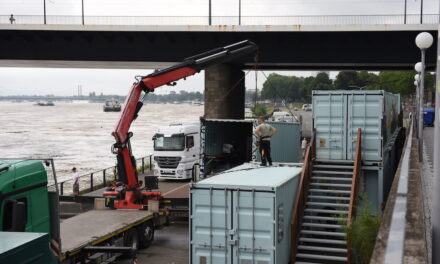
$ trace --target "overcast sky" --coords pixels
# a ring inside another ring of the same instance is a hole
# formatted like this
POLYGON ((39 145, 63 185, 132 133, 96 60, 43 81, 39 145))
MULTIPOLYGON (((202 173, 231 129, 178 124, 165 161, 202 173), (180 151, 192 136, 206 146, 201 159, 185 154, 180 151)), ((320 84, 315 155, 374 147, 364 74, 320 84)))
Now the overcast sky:
MULTIPOLYGON (((40 68, 0 68, 0 96, 22 94, 39 94, 72 95, 77 94, 78 86, 82 85, 83 95, 90 92, 125 95, 135 75, 146 75, 150 70, 135 70, 125 69, 121 70, 99 69, 62 69, 40 68)), ((242 0, 242 16, 281 16, 304 15, 358 15, 403 14, 405 0, 242 0)), ((208 12, 208 0, 84 0, 86 16, 98 15, 103 16, 206 16, 208 12)), ((0 0, 0 15, 43 15, 43 0, 0 0)), ((46 0, 47 10, 47 15, 81 15, 81 0, 46 0)), ((168 87, 160 88, 159 93, 165 93, 173 90, 202 91, 204 84, 204 74, 199 74, 178 83, 177 87, 168 87)), ((238 0, 212 0, 212 16, 234 16, 238 14, 238 0)), ((438 13, 439 7, 439 0, 424 0, 424 14, 438 13)), ((408 14, 420 14, 420 0, 407 0, 408 14)), ((255 90, 255 76, 252 71, 246 78, 246 88, 255 90)), ((282 74, 304 76, 315 74, 312 72, 279 72, 282 74)), ((258 76, 258 87, 260 90, 265 78, 261 72, 258 76)), ((271 72, 265 72, 267 76, 271 72)))

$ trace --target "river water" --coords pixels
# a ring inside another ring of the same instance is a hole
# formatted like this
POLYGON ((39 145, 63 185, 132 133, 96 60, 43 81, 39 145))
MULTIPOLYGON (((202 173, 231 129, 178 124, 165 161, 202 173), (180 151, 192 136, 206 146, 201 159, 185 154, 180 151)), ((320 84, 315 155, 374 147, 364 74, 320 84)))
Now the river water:
MULTIPOLYGON (((32 102, 23 102, 19 103, 0 101, 0 121, 1 125, 0 134, 0 158, 54 158, 59 181, 70 178, 71 167, 77 167, 81 175, 115 165, 115 155, 111 153, 111 145, 115 142, 111 134, 119 117, 120 113, 110 112, 103 112, 102 103, 89 103, 84 101, 64 102, 55 102, 55 106, 37 106, 32 102)), ((142 109, 137 120, 132 125, 131 130, 134 134, 131 141, 134 155, 137 158, 151 154, 153 150, 152 136, 159 126, 177 122, 185 123, 192 122, 199 122, 199 117, 203 115, 204 107, 186 104, 146 104, 142 109)))

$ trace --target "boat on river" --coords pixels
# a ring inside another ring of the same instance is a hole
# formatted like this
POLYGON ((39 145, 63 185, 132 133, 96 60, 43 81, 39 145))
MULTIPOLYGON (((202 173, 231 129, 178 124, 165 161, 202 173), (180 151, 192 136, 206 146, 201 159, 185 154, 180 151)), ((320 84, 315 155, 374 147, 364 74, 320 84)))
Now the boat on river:
POLYGON ((55 105, 52 101, 49 101, 45 102, 40 102, 36 103, 36 105, 41 106, 55 106, 55 105))
POLYGON ((106 112, 120 112, 121 110, 121 105, 117 100, 113 99, 109 100, 106 100, 103 106, 103 111, 106 112))

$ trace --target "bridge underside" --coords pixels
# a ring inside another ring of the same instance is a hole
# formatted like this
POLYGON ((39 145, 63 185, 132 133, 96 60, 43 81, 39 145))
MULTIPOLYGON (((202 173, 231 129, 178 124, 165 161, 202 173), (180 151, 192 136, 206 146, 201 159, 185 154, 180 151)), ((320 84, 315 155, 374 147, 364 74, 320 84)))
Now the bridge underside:
MULTIPOLYGON (((385 25, 378 30, 374 27, 357 31, 357 26, 346 28, 335 26, 331 30, 323 31, 315 30, 305 31, 301 29, 281 30, 273 31, 260 29, 252 31, 252 27, 234 31, 232 27, 225 29, 207 30, 165 31, 158 29, 151 29, 132 31, 114 31, 87 30, 87 27, 65 30, 61 27, 56 29, 45 30, 28 27, 21 27, 17 29, 0 28, 0 67, 51 67, 84 68, 159 68, 170 65, 194 54, 245 39, 250 39, 258 44, 260 51, 258 69, 273 70, 411 70, 420 59, 420 51, 415 45, 415 36, 423 30, 431 32, 437 40, 436 26, 430 26, 429 29, 413 27, 396 30, 385 25)), ((436 43, 427 52, 427 69, 434 69, 436 61, 436 43)), ((254 68, 252 59, 245 61, 239 61, 243 68, 254 68)))

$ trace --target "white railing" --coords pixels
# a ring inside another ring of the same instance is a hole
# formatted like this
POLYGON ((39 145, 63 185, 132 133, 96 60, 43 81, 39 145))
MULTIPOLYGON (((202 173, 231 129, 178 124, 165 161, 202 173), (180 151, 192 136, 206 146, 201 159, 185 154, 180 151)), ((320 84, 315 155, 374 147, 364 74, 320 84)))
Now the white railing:
MULTIPOLYGON (((368 25, 377 24, 421 24, 420 15, 415 15, 334 15, 312 16, 213 16, 210 18, 207 16, 84 16, 84 25, 209 25, 211 19, 211 25, 325 25, 364 24, 368 25)), ((15 24, 38 24, 61 25, 79 25, 83 24, 83 16, 59 16, 49 15, 45 17, 42 15, 14 15, 15 24)), ((439 20, 439 14, 423 14, 423 24, 438 24, 439 20)), ((0 24, 10 24, 10 15, 0 15, 0 24)))

